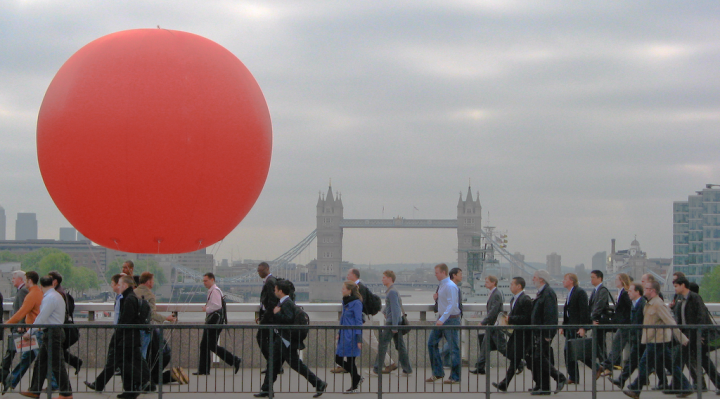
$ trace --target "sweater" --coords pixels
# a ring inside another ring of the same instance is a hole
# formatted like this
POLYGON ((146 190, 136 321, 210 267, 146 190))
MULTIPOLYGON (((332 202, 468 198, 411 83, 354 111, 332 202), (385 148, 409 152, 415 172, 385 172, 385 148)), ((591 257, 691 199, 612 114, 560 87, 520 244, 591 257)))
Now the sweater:
POLYGON ((15 324, 20 322, 25 317, 25 324, 33 324, 40 311, 40 307, 43 297, 43 293, 39 286, 35 285, 30 288, 28 293, 25 298, 21 307, 7 322, 7 324, 15 324))

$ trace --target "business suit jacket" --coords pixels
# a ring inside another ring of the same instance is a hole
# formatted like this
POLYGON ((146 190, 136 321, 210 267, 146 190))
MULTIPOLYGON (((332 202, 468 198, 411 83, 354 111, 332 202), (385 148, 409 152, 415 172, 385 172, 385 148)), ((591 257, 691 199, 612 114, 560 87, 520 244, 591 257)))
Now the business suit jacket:
MULTIPOLYGON (((642 325, 644 317, 644 309, 647 301, 643 295, 635 306, 631 310, 631 317, 630 324, 637 326, 642 325)), ((642 335, 642 330, 640 329, 634 328, 630 330, 630 337, 631 345, 639 345, 642 335)))
POLYGON ((593 322, 598 321, 599 323, 601 315, 610 307, 610 291, 605 286, 603 281, 601 286, 594 289, 590 297, 589 303, 591 314, 591 319, 593 322))
POLYGON ((558 308, 556 292, 551 288, 547 283, 534 301, 531 316, 531 325, 544 325, 549 327, 540 331, 535 329, 532 335, 536 338, 549 338, 551 341, 557 333, 558 317, 558 308))
POLYGON ((270 275, 265 282, 260 294, 260 301, 264 308, 261 308, 259 315, 260 320, 258 324, 273 324, 273 310, 277 305, 279 300, 275 294, 276 279, 274 276, 270 275))
POLYGON ((567 300, 563 311, 563 325, 591 325, 590 310, 587 293, 581 287, 575 287, 572 291, 568 302, 567 300))
MULTIPOLYGON (((712 324, 712 322, 709 318, 707 308, 702 299, 699 295, 691 291, 688 295, 688 298, 681 301, 676 302, 675 311, 678 324, 689 325, 708 324, 712 324), (685 302, 685 321, 683 324, 682 313, 683 302, 685 302)), ((693 343, 697 338, 697 330, 685 329, 680 329, 693 343)))
POLYGON ((486 326, 495 324, 498 316, 503 307, 503 295, 497 287, 488 299, 487 304, 487 310, 486 317, 482 320, 482 324, 486 326))
MULTIPOLYGON (((18 312, 20 308, 21 308, 25 298, 29 291, 26 285, 23 285, 21 289, 18 290, 14 298, 13 303, 13 314, 18 312)), ((26 323, 24 318, 18 322, 21 323, 26 323)), ((14 328, 10 330, 15 333, 18 329, 14 328)))
POLYGON ((627 290, 623 289, 618 299, 616 304, 614 317, 613 322, 615 324, 630 324, 631 319, 632 301, 629 297, 627 290))
MULTIPOLYGON (((118 321, 119 325, 141 324, 138 317, 139 309, 139 301, 132 288, 129 288, 122 293, 123 297, 120 301, 120 313, 118 321)), ((139 329, 124 329, 117 329, 115 343, 117 347, 129 348, 132 347, 140 347, 141 345, 139 329)))
MULTIPOLYGON (((280 304, 280 311, 274 314, 273 323, 280 325, 293 325, 295 322, 295 317, 298 311, 295 303, 289 297, 280 304)), ((297 336, 293 337, 293 331, 289 329, 283 329, 278 331, 281 337, 290 342, 290 348, 294 350, 300 350, 305 349, 304 343, 298 342, 297 336)))
MULTIPOLYGON (((517 300, 513 307, 511 302, 511 310, 508 316, 508 325, 531 325, 531 314, 533 307, 533 301, 527 294, 523 293, 517 300)), ((529 330, 516 330, 510 335, 507 345, 507 357, 510 358, 515 353, 522 355, 531 347, 531 334, 529 330)))

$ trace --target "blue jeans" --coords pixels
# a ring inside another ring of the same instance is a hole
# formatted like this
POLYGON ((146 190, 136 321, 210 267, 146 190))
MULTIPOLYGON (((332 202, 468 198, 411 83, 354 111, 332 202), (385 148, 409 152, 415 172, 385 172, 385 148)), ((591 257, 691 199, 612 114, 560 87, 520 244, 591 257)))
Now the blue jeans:
MULTIPOLYGON (((432 331, 428 339, 428 348, 433 375, 437 377, 444 377, 443 364, 439 346, 440 340, 444 337, 450 349, 451 363, 451 372, 450 379, 456 381, 460 381, 461 366, 460 351, 460 345, 459 330, 455 329, 437 329, 432 331)), ((444 324, 444 326, 458 326, 462 323, 460 318, 450 318, 444 324)))
MULTIPOLYGON (((37 356, 39 349, 33 349, 35 350, 21 352, 22 354, 19 362, 8 377, 10 381, 10 387, 15 388, 31 366, 37 356)), ((57 390, 58 386, 55 375, 52 373, 51 386, 52 384, 52 389, 57 390)), ((42 345, 42 340, 43 332, 38 332, 34 334, 37 336, 38 345, 42 345)))
POLYGON ((147 353, 152 337, 152 331, 150 331, 140 330, 141 344, 141 352, 143 359, 147 359, 147 353))
MULTIPOLYGON (((630 391, 640 392, 648 382, 649 369, 654 368, 659 375, 664 374, 664 369, 672 370, 672 389, 677 391, 682 390, 691 390, 690 381, 683 375, 681 367, 681 362, 673 362, 670 343, 661 343, 657 344, 647 343, 645 349, 645 351, 640 360, 638 369, 639 371, 638 376, 634 382, 627 387, 630 391)), ((661 385, 666 386, 665 381, 665 376, 661 375, 661 385)))

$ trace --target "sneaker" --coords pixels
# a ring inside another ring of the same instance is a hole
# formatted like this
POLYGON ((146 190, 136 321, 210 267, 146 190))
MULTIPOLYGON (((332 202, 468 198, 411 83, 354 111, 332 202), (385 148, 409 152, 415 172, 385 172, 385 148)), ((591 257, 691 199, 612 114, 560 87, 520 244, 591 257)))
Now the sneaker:
POLYGON ((330 371, 330 372, 335 374, 340 373, 347 373, 347 372, 343 367, 339 366, 338 366, 331 370, 330 371))
POLYGON ((448 379, 444 381, 443 384, 452 385, 456 384, 460 384, 460 381, 455 380, 451 379, 448 379))

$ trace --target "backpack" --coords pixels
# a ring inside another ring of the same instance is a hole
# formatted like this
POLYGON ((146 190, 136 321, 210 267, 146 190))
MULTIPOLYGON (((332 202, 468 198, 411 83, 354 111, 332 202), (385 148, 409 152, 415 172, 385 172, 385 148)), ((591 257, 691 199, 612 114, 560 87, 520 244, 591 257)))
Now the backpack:
POLYGON ((281 281, 286 281, 289 283, 290 287, 290 291, 288 295, 289 295, 291 300, 294 302, 295 302, 296 295, 295 294, 295 288, 293 283, 292 282, 292 281, 282 278, 278 277, 277 279, 276 277, 276 284, 281 281))
MULTIPOLYGON (((143 296, 139 298, 138 317, 138 324, 145 325, 150 325, 152 320, 152 310, 150 305, 148 301, 143 296)), ((148 331, 150 330, 148 327, 148 331)))
MULTIPOLYGON (((303 308, 298 306, 293 324, 294 325, 308 326, 310 323, 310 319, 307 313, 303 309, 303 308)), ((293 330, 291 336, 296 343, 301 344, 306 339, 308 335, 309 329, 299 329, 293 330)))
POLYGON ((366 286, 365 291, 365 295, 363 298, 363 313, 370 315, 375 315, 380 312, 382 305, 381 297, 371 292, 366 286))

